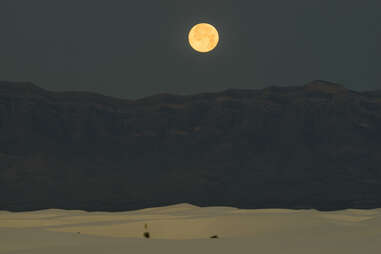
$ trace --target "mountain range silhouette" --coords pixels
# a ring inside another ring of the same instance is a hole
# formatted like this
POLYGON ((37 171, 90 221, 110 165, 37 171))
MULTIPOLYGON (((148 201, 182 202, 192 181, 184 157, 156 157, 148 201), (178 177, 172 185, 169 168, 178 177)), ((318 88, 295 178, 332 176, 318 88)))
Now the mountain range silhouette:
POLYGON ((358 92, 347 89, 341 85, 323 81, 314 81, 303 86, 287 87, 271 87, 259 90, 242 90, 232 89, 219 92, 183 96, 167 94, 161 94, 137 100, 125 100, 84 92, 53 92, 42 89, 31 83, 0 82, 0 210, 24 211, 48 208, 79 209, 94 211, 118 211, 186 202, 202 206, 233 206, 241 208, 279 208, 332 210, 348 208, 381 208, 381 91, 358 92))

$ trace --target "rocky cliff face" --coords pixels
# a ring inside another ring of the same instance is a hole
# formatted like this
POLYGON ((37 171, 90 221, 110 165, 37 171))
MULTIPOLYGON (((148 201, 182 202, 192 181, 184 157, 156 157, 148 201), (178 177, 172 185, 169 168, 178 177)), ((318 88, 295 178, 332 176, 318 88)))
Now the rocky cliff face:
POLYGON ((188 202, 200 205, 228 205, 245 208, 263 208, 267 207, 328 209, 381 207, 381 92, 355 92, 336 84, 320 81, 316 81, 301 87, 274 87, 261 90, 229 90, 221 92, 188 96, 158 95, 134 101, 122 100, 89 93, 54 93, 39 88, 29 83, 16 83, 0 82, 0 209, 21 210, 52 208, 99 210, 126 210, 171 203, 188 202))

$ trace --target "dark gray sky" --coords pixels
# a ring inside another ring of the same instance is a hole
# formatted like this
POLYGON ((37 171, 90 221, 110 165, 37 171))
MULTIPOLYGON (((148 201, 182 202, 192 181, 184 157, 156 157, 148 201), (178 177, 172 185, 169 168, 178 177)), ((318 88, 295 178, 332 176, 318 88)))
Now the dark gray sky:
POLYGON ((182 94, 215 91, 230 88, 259 88, 272 85, 301 85, 312 80, 321 79, 338 82, 356 90, 381 89, 381 0, 238 0, 194 0, 190 1, 174 0, 128 0, 123 1, 109 0, 67 0, 63 1, 41 0, 0 0, 0 80, 31 81, 44 88, 57 91, 68 90, 85 90, 126 98, 136 98, 166 92, 182 94), (217 49, 209 54, 199 54, 192 50, 186 40, 189 29, 198 22, 207 22, 216 26, 220 33, 221 41, 217 49))

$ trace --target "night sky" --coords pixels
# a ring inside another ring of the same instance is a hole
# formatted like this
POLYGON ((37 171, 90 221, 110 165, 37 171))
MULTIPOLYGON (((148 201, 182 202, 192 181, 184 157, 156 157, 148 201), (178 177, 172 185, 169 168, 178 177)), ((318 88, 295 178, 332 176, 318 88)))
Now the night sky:
POLYGON ((381 63, 381 0, 261 0, 255 1, 241 0, 195 0, 189 1, 171 0, 132 1, 68 0, 62 1, 40 0, 0 0, 0 80, 19 81, 31 81, 41 87, 54 91, 79 90, 97 92, 108 95, 134 99, 158 93, 176 93, 183 94, 218 91, 228 88, 260 88, 268 86, 300 85, 318 79, 342 83, 349 88, 360 90, 381 89, 380 67, 381 63), (212 23, 219 31, 221 40, 216 50, 202 55, 192 50, 187 41, 187 35, 190 28, 200 22, 212 23))

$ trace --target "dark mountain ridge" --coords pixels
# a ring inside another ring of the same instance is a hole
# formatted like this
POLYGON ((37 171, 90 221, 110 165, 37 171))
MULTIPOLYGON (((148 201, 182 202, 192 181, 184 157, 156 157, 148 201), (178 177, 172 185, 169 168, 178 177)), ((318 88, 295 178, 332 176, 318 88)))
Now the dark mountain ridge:
POLYGON ((247 208, 313 208, 323 210, 331 210, 347 208, 381 208, 381 91, 356 92, 337 84, 321 81, 315 81, 301 87, 272 87, 259 90, 242 90, 232 89, 217 93, 209 93, 186 96, 163 94, 136 100, 125 100, 84 92, 53 92, 42 89, 30 83, 0 82, 0 210, 12 210, 17 211, 53 208, 116 211, 186 202, 204 206, 220 205, 247 208))

